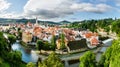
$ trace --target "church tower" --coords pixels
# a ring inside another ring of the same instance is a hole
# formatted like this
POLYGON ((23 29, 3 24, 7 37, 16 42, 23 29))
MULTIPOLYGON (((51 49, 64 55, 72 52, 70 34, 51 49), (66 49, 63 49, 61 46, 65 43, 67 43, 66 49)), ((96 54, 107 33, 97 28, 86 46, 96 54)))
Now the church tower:
POLYGON ((38 20, 36 16, 36 25, 38 25, 38 20))
POLYGON ((34 25, 35 26, 39 26, 37 16, 35 20, 36 20, 36 21, 34 25))

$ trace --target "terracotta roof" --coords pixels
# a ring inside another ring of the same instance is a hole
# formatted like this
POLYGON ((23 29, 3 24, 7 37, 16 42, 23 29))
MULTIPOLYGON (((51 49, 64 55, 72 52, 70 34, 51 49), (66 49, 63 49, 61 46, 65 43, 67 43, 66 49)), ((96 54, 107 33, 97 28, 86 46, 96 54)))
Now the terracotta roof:
POLYGON ((99 40, 95 37, 92 37, 90 41, 91 43, 91 45, 98 45, 99 44, 99 40))
POLYGON ((92 35, 93 37, 93 33, 86 33, 85 36, 87 38, 91 38, 92 35))
POLYGON ((94 32, 96 33, 88 32, 84 34, 86 38, 91 38, 93 36, 98 36, 98 33, 94 32))
POLYGON ((69 41, 74 41, 75 40, 73 36, 67 35, 64 37, 69 41))
POLYGON ((98 32, 97 34, 95 31, 94 36, 98 36, 98 32))
POLYGON ((32 26, 32 23, 30 22, 27 23, 28 26, 32 26))
POLYGON ((70 29, 63 29, 64 34, 67 35, 65 34, 71 35, 75 35, 74 31, 70 29))

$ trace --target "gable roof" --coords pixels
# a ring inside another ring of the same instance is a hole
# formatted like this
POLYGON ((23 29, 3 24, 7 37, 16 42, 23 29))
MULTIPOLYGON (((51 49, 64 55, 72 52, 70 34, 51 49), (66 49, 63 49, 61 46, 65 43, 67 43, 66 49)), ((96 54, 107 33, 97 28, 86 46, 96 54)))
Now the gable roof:
POLYGON ((99 40, 95 37, 92 37, 90 41, 91 43, 91 45, 98 45, 99 44, 99 40))
POLYGON ((68 42, 67 47, 70 51, 75 50, 77 50, 87 48, 87 46, 86 39, 80 39, 82 40, 70 41, 68 42))

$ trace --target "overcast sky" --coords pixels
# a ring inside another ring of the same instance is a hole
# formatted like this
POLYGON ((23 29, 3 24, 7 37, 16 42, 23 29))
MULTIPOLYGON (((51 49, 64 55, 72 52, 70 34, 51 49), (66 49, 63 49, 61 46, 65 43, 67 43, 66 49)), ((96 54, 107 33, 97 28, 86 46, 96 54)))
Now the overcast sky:
POLYGON ((37 17, 41 20, 48 20, 57 21, 66 20, 73 21, 77 20, 94 19, 111 18, 116 18, 114 17, 119 18, 120 16, 120 0, 0 0, 0 18, 33 18, 37 17))

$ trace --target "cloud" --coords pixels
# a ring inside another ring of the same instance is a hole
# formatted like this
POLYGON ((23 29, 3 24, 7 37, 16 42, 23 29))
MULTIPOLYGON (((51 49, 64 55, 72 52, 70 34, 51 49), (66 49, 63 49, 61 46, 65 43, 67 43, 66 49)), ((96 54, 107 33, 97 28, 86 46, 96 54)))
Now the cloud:
POLYGON ((109 0, 90 0, 90 2, 95 3, 104 3, 108 1, 109 0))
POLYGON ((20 18, 24 18, 23 14, 19 14, 14 12, 9 13, 5 12, 0 14, 0 18, 17 18, 15 19, 20 18))
POLYGON ((120 0, 115 0, 116 4, 116 6, 120 6, 120 0))
POLYGON ((0 12, 1 12, 9 8, 10 7, 11 3, 9 3, 5 0, 0 0, 0 12))
POLYGON ((29 0, 25 6, 24 8, 24 12, 26 16, 40 16, 42 18, 55 18, 65 16, 71 14, 73 14, 73 11, 71 11, 70 6, 72 4, 72 0, 40 0, 40 2, 37 1, 39 0, 29 0), (34 5, 32 4, 35 3, 34 5))
MULTIPOLYGON (((82 11, 88 12, 99 13, 103 13, 112 9, 112 7, 108 5, 104 4, 100 3, 102 4, 83 3, 81 2, 78 3, 76 0, 29 0, 25 6, 24 7, 24 15, 27 17, 34 17, 39 16, 39 17, 48 19, 55 18, 64 17, 70 15, 72 15, 76 12, 84 12, 82 11)), ((104 0, 100 0, 102 1, 104 0)))
POLYGON ((104 4, 99 4, 95 5, 90 3, 82 3, 78 4, 73 4, 71 7, 71 8, 79 11, 83 11, 97 13, 103 13, 107 11, 112 9, 112 7, 108 5, 104 4))

